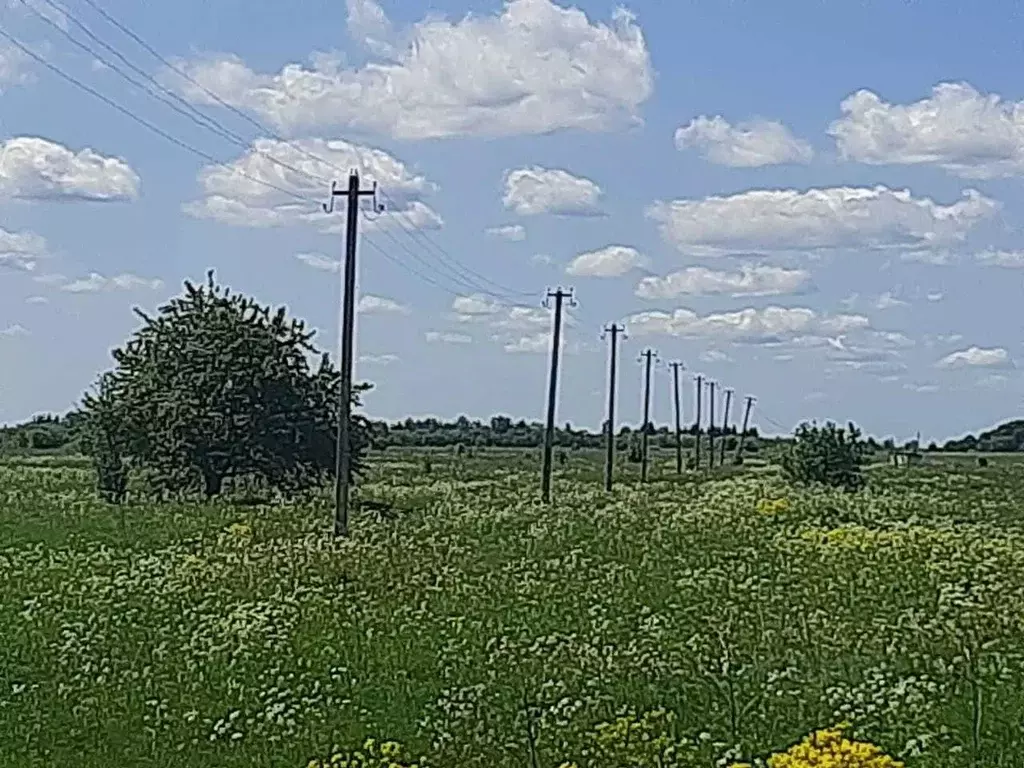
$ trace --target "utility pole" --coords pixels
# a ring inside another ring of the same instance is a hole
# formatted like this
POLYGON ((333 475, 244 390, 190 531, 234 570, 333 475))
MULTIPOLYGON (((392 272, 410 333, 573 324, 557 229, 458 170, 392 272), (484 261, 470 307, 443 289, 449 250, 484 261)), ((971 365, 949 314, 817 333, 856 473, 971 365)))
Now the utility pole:
POLYGON ((752 406, 756 398, 752 396, 746 396, 746 404, 742 427, 736 452, 734 462, 738 464, 742 455, 742 451, 747 431, 749 416, 752 406))
POLYGON ((641 482, 646 484, 648 476, 649 416, 651 389, 651 372, 653 359, 657 357, 657 352, 647 348, 640 356, 641 362, 645 362, 645 386, 643 412, 641 482))
POLYGON ((709 444, 709 469, 713 469, 714 465, 714 437, 713 432, 714 428, 715 394, 716 383, 713 380, 707 383, 710 390, 709 395, 709 426, 708 430, 709 444))
POLYGON ((680 369, 685 370, 683 363, 677 361, 670 363, 673 373, 674 406, 675 422, 676 452, 676 471, 677 475, 682 473, 682 452, 681 429, 681 415, 679 381, 679 373, 680 369))
POLYGON ((695 376, 696 384, 696 424, 695 447, 695 467, 698 471, 700 467, 701 439, 700 435, 701 427, 702 394, 703 388, 703 379, 702 375, 695 376))
POLYGON ((342 300, 339 402, 336 431, 335 503, 334 535, 347 538, 349 531, 349 497, 352 456, 351 451, 351 404, 353 384, 353 365, 356 277, 356 254, 359 201, 361 197, 373 195, 376 210, 376 181, 370 190, 361 190, 358 171, 351 170, 347 190, 338 190, 336 183, 332 183, 330 202, 322 206, 325 213, 333 213, 335 197, 346 197, 347 207, 345 263, 343 273, 343 295, 342 300))
POLYGON ((544 306, 549 306, 548 299, 554 298, 555 302, 547 413, 547 417, 544 441, 542 473, 542 499, 544 503, 550 503, 551 497, 551 485, 552 457, 557 389, 557 379, 561 338, 561 331, 563 300, 569 299, 570 306, 574 306, 574 302, 571 288, 564 292, 560 287, 555 291, 547 291, 544 306))
POLYGON ((610 327, 605 328, 602 334, 603 339, 607 334, 610 339, 610 355, 608 396, 607 437, 605 473, 605 491, 612 491, 615 450, 615 415, 617 351, 619 337, 620 333, 623 339, 627 338, 625 332, 625 327, 613 323, 610 327))
POLYGON ((733 391, 732 389, 725 389, 725 400, 723 420, 723 428, 720 452, 720 466, 724 467, 725 463, 726 439, 730 407, 733 391))

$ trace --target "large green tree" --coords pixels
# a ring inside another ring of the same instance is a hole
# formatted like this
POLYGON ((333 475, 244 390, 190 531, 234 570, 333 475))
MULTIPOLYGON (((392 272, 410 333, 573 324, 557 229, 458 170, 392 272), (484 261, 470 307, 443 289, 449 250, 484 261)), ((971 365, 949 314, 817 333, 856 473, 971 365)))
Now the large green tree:
MULTIPOLYGON (((98 468, 107 471, 123 462, 144 472, 154 490, 176 492, 201 491, 207 498, 221 494, 226 478, 254 478, 271 487, 290 492, 315 485, 334 474, 339 375, 327 356, 312 345, 314 335, 301 320, 287 318, 284 306, 276 311, 216 284, 212 270, 205 285, 184 284, 184 293, 160 307, 154 316, 135 309, 143 324, 122 347, 113 351, 116 367, 102 376, 94 394, 85 395, 84 407, 98 468)), ((367 421, 355 416, 352 427, 353 473, 359 474, 369 435, 367 421)), ((359 406, 361 386, 353 392, 353 406, 359 406)))

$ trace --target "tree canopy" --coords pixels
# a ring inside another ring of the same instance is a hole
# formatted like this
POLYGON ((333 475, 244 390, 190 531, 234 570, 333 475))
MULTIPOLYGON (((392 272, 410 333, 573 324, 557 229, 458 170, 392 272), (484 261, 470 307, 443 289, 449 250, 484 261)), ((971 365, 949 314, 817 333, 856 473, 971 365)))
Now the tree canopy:
MULTIPOLYGON (((217 284, 211 270, 205 285, 196 286, 186 280, 184 294, 172 299, 153 315, 134 309, 143 324, 124 345, 112 352, 116 367, 102 375, 95 390, 83 399, 88 436, 102 478, 104 467, 113 472, 121 462, 143 470, 154 491, 201 491, 207 498, 220 494, 225 478, 254 478, 274 488, 289 491, 316 485, 334 473, 339 374, 325 354, 316 349, 303 321, 288 317, 284 306, 275 311, 217 284)), ((355 473, 359 473, 369 434, 365 420, 356 416, 351 430, 355 473)), ((353 391, 353 405, 358 406, 362 386, 353 391)))

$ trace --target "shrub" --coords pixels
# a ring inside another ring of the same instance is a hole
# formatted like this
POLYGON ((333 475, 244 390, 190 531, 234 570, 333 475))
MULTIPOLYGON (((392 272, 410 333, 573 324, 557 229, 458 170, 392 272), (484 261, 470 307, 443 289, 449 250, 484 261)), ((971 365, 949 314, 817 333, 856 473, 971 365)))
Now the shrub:
POLYGON ((834 422, 828 422, 823 426, 804 422, 795 431, 793 448, 782 459, 783 473, 789 481, 802 484, 817 483, 850 491, 860 490, 866 483, 860 468, 868 447, 860 439, 861 433, 851 421, 846 428, 839 428, 834 422))

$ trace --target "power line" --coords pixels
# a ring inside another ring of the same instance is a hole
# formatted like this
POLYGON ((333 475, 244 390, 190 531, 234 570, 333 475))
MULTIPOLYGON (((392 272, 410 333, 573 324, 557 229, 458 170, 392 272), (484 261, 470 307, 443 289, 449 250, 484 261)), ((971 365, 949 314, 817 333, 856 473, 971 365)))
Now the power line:
MULTIPOLYGON (((329 166, 342 173, 348 172, 326 159, 322 158, 300 146, 283 138, 260 122, 228 102, 162 55, 141 37, 92 0, 84 1, 110 23, 134 41, 171 70, 198 88, 217 103, 279 142, 289 144, 308 157, 329 166)), ((400 226, 414 240, 419 237, 420 241, 427 244, 437 257, 456 272, 461 271, 464 285, 470 285, 471 289, 495 297, 503 296, 474 284, 472 278, 464 278, 467 274, 496 288, 504 294, 524 297, 533 295, 533 291, 519 291, 492 280, 463 264, 422 232, 384 191, 380 190, 381 196, 395 205, 393 213, 400 226), (402 218, 411 225, 411 230, 401 225, 402 218)), ((293 171, 315 178, 304 171, 279 163, 293 171)), ((203 117, 218 126, 221 130, 232 133, 204 114, 203 117)), ((51 4, 53 0, 43 0, 51 4)))
MULTIPOLYGON (((379 228, 377 231, 387 237, 394 243, 412 257, 422 264, 426 268, 440 274, 432 265, 419 254, 412 250, 403 242, 399 240, 386 228, 379 228)), ((499 294, 483 289, 478 286, 463 279, 456 274, 452 278, 445 274, 443 278, 459 285, 470 291, 483 293, 497 299, 504 301, 512 301, 511 298, 503 294, 499 294)), ((364 217, 372 221, 372 220, 364 211, 364 217)))
POLYGON ((0 36, 37 62, 55 74, 108 105, 112 108, 165 139, 214 165, 220 166, 249 180, 275 190, 302 202, 318 204, 315 200, 261 179, 252 176, 237 168, 217 160, 209 154, 178 138, 136 114, 80 80, 68 74, 39 54, 29 48, 7 31, 0 28, 0 36))
POLYGON ((27 9, 66 38, 74 45, 96 59, 128 82, 156 99, 187 119, 246 151, 252 150, 262 155, 275 164, 292 172, 302 175, 319 184, 328 184, 327 179, 320 177, 282 161, 270 154, 252 146, 250 141, 200 111, 158 81, 92 32, 89 28, 66 9, 51 0, 42 1, 64 15, 90 38, 109 51, 135 72, 153 84, 162 93, 167 94, 172 101, 156 92, 149 86, 137 80, 87 45, 74 37, 66 30, 30 5, 27 0, 19 0, 27 9))
MULTIPOLYGON (((415 227, 415 223, 409 220, 413 227, 411 231, 406 229, 407 233, 414 239, 419 236, 420 241, 430 246, 442 262, 452 262, 456 265, 455 269, 461 269, 463 273, 467 273, 509 295, 530 296, 532 292, 515 290, 496 282, 473 270, 448 254, 419 228, 415 227)), ((395 201, 382 191, 381 196, 386 200, 395 201)), ((495 294, 486 289, 478 289, 482 292, 493 296, 495 294)), ((401 216, 405 213, 399 210, 396 214, 401 216)))

